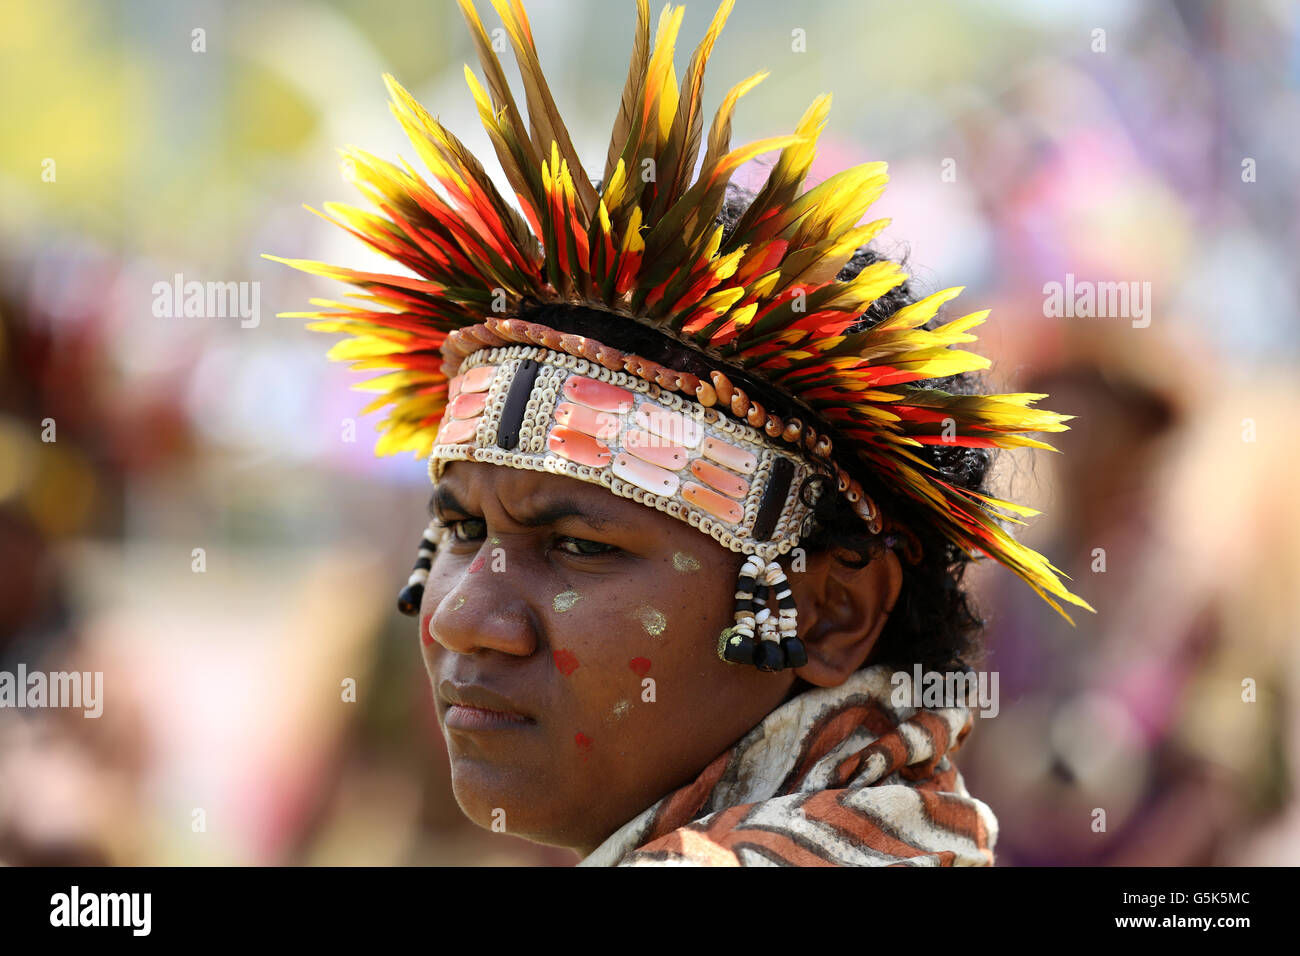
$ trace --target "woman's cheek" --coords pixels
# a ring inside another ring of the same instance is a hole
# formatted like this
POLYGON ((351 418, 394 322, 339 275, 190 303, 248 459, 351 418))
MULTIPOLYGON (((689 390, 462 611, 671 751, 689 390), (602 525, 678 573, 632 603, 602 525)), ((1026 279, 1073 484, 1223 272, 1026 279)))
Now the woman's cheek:
POLYGON ((562 677, 572 677, 583 665, 583 658, 587 650, 569 639, 573 636, 581 635, 590 623, 585 620, 591 602, 584 603, 584 594, 577 589, 567 588, 551 596, 551 613, 547 621, 547 632, 550 636, 552 645, 551 653, 554 666, 562 677))
POLYGON ((562 685, 563 714, 568 726, 561 729, 565 745, 580 763, 588 763, 601 745, 609 745, 609 736, 602 725, 600 713, 605 704, 603 698, 608 690, 605 676, 599 666, 595 666, 585 648, 556 647, 552 652, 552 661, 562 685))
MULTIPOLYGON (((603 747, 626 746, 627 730, 642 722, 634 718, 638 709, 653 706, 657 699, 652 663, 661 649, 664 622, 656 608, 636 605, 614 619, 618 622, 613 629, 605 616, 590 620, 560 615, 566 625, 560 629, 552 620, 551 664, 561 685, 570 727, 564 728, 566 744, 583 764, 599 755, 603 747)), ((570 592, 563 600, 577 601, 570 592)), ((641 719, 652 715, 641 713, 641 719)))

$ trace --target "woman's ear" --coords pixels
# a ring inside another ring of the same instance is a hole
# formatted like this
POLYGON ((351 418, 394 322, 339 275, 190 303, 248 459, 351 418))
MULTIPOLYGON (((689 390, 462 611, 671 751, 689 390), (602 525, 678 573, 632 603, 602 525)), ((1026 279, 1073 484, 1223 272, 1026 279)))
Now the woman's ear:
POLYGON ((795 671, 796 675, 811 684, 823 687, 839 686, 867 660, 898 598, 902 583, 901 564, 892 549, 879 552, 864 568, 854 568, 844 565, 830 550, 809 557, 807 571, 789 576, 800 622, 799 634, 807 651, 808 663, 795 671))

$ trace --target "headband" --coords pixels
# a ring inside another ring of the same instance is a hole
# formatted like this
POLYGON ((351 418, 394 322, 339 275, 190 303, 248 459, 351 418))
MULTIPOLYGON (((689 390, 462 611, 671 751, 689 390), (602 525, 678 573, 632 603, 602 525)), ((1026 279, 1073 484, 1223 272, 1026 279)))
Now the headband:
POLYGON ((718 412, 681 398, 647 381, 540 347, 510 346, 478 352, 451 382, 450 404, 429 462, 430 479, 436 484, 447 461, 464 459, 561 474, 606 487, 612 494, 632 499, 687 521, 731 550, 772 559, 797 544, 802 520, 811 509, 797 495, 801 481, 812 469, 801 458, 781 451, 759 430, 725 420, 718 412))

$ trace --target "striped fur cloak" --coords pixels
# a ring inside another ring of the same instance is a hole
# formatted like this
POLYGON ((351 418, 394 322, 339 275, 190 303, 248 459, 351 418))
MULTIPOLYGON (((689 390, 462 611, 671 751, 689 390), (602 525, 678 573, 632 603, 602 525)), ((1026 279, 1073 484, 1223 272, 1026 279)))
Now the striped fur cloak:
MULTIPOLYGON (((930 709, 893 706, 892 666, 862 669, 837 688, 815 688, 786 702, 708 766, 695 781, 671 793, 621 827, 578 865, 798 866, 991 865, 999 825, 989 806, 969 794, 951 757, 974 725, 969 707, 930 709)), ((897 693, 911 699, 911 674, 897 693)))

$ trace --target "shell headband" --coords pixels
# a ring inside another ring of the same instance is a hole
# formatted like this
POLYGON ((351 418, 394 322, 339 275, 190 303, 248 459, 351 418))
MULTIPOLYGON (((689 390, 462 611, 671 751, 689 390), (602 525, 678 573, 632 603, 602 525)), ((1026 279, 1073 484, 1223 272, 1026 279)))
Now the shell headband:
POLYGON ((801 523, 811 509, 800 500, 796 490, 811 470, 799 456, 782 452, 761 432, 625 372, 613 371, 579 358, 540 347, 510 346, 477 352, 451 383, 451 402, 429 462, 430 479, 436 484, 447 461, 465 459, 562 474, 606 486, 611 492, 672 514, 716 538, 726 548, 771 559, 797 545, 801 523))
MULTIPOLYGON (((493 0, 525 82, 526 123, 472 0, 458 0, 483 66, 486 89, 466 66, 466 79, 519 210, 502 196, 476 156, 390 77, 391 107, 435 181, 351 147, 345 151, 345 171, 378 212, 327 202, 334 221, 414 275, 364 272, 307 260, 277 259, 304 271, 341 280, 358 288, 352 303, 312 300, 326 311, 284 314, 312 320, 309 329, 348 334, 328 354, 357 368, 391 370, 358 387, 382 393, 361 414, 389 405, 375 453, 429 455, 432 478, 451 457, 563 472, 689 520, 730 548, 769 562, 737 589, 737 626, 772 637, 772 619, 757 597, 779 585, 775 556, 796 540, 807 503, 786 496, 768 538, 759 541, 785 473, 826 473, 874 531, 882 519, 849 472, 870 473, 892 491, 916 502, 951 543, 1005 564, 1068 620, 1061 602, 1093 610, 1064 586, 1058 568, 1011 536, 1001 523, 1036 511, 954 486, 915 451, 925 445, 1052 448, 1026 433, 1064 431, 1068 417, 1031 407, 1043 394, 966 395, 911 384, 988 367, 988 359, 959 348, 989 313, 977 312, 925 328, 960 288, 943 289, 864 329, 858 320, 873 302, 908 278, 892 261, 874 263, 848 282, 836 278, 855 252, 877 235, 888 220, 858 224, 888 182, 884 163, 862 163, 803 190, 831 97, 822 95, 807 110, 793 133, 730 149, 731 117, 738 100, 768 74, 760 71, 730 89, 703 137, 702 87, 705 64, 734 3, 724 0, 677 85, 672 52, 685 8, 664 7, 651 44, 648 0, 639 0, 636 38, 599 189, 584 170, 548 88, 522 2, 493 0), (806 421, 778 419, 722 376, 708 382, 614 349, 633 326, 645 327, 698 353, 712 368, 733 369, 810 411, 806 421), (587 306, 608 315, 608 332, 591 339, 530 325, 518 318, 529 301, 587 306), (729 181, 743 162, 780 149, 768 179, 725 242, 718 220, 729 181), (615 395, 600 384, 632 394, 611 445, 580 396, 615 395), (661 440, 685 460, 649 457, 636 453, 640 432, 661 440), (706 437, 713 452, 756 464, 752 476, 705 452, 706 437), (665 412, 684 416, 667 437, 646 422, 673 420, 665 412), (671 496, 644 487, 665 479, 655 469, 673 474, 671 496), (498 445, 503 418, 514 437, 514 447, 498 445)), ((427 531, 412 584, 422 584, 434 548, 427 531)))

